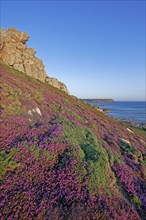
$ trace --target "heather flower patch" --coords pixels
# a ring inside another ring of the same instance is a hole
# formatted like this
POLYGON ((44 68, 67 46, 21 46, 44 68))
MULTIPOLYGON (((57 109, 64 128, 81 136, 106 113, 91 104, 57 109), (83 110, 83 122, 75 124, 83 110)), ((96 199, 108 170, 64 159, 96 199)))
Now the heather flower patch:
POLYGON ((116 174, 119 179, 121 185, 126 192, 129 199, 131 203, 132 203, 139 209, 141 208, 140 212, 144 215, 146 206, 144 205, 146 204, 145 202, 146 188, 145 181, 139 178, 137 178, 137 176, 133 174, 132 170, 131 170, 123 164, 114 164, 113 169, 115 170, 116 174))
POLYGON ((3 94, 2 99, 0 141, 1 147, 0 182, 0 216, 2 220, 7 219, 34 219, 38 220, 43 219, 49 220, 80 219, 95 219, 108 220, 112 219, 121 220, 135 220, 144 219, 145 215, 146 205, 145 164, 146 159, 145 136, 145 131, 130 128, 134 133, 128 131, 127 127, 114 120, 81 101, 37 80, 4 66, 1 71, 2 79, 3 94), (11 112, 8 111, 11 105, 11 112), (127 140, 127 143, 121 140, 127 140))

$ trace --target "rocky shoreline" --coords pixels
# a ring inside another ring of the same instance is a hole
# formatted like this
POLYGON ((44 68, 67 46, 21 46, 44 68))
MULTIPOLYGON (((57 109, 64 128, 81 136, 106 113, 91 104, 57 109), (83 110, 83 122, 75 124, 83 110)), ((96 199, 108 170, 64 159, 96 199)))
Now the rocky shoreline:
POLYGON ((136 122, 131 119, 123 119, 115 118, 115 119, 123 124, 131 126, 138 128, 140 128, 146 130, 146 123, 138 122, 136 122))
POLYGON ((111 99, 83 99, 83 101, 92 102, 90 103, 95 102, 115 102, 115 100, 111 99))
MULTIPOLYGON (((146 123, 138 122, 135 121, 131 119, 122 119, 114 117, 111 118, 113 118, 122 123, 123 124, 134 127, 139 128, 146 130, 146 123)), ((110 109, 106 109, 96 106, 94 106, 97 110, 104 113, 105 114, 112 112, 110 109)), ((107 116, 111 117, 110 115, 107 116)))

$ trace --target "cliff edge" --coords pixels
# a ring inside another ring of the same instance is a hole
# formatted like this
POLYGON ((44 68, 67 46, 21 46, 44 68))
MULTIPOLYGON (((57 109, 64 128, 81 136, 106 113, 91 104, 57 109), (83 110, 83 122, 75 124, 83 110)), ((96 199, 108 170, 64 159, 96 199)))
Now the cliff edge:
POLYGON ((32 76, 37 79, 43 82, 49 83, 51 85, 69 94, 69 93, 65 84, 60 82, 55 78, 52 78, 47 76, 45 71, 45 67, 43 63, 40 59, 35 56, 36 52, 33 48, 28 48, 26 42, 28 41, 29 37, 27 33, 19 31, 14 28, 9 28, 8 30, 2 29, 0 31, 0 61, 5 64, 15 69, 16 70, 23 72, 30 76, 32 76))

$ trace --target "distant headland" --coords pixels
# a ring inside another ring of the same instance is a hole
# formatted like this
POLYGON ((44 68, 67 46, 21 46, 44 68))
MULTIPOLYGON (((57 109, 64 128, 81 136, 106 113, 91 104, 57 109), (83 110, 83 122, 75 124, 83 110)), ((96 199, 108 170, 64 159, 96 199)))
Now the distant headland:
POLYGON ((114 102, 116 100, 110 99, 83 99, 84 101, 91 102, 114 102))

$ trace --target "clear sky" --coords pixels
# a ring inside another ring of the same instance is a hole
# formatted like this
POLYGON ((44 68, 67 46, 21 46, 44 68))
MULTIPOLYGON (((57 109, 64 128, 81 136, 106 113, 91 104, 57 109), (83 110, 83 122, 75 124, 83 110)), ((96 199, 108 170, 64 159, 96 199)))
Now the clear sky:
POLYGON ((55 77, 66 84, 71 94, 81 98, 113 98, 117 100, 145 100, 145 21, 145 1, 141 0, 105 1, 52 1, 24 0, 26 1, 1 0, 1 28, 15 27, 19 30, 29 33, 30 37, 28 44, 29 47, 33 47, 37 52, 36 56, 43 60, 48 75, 55 77))

